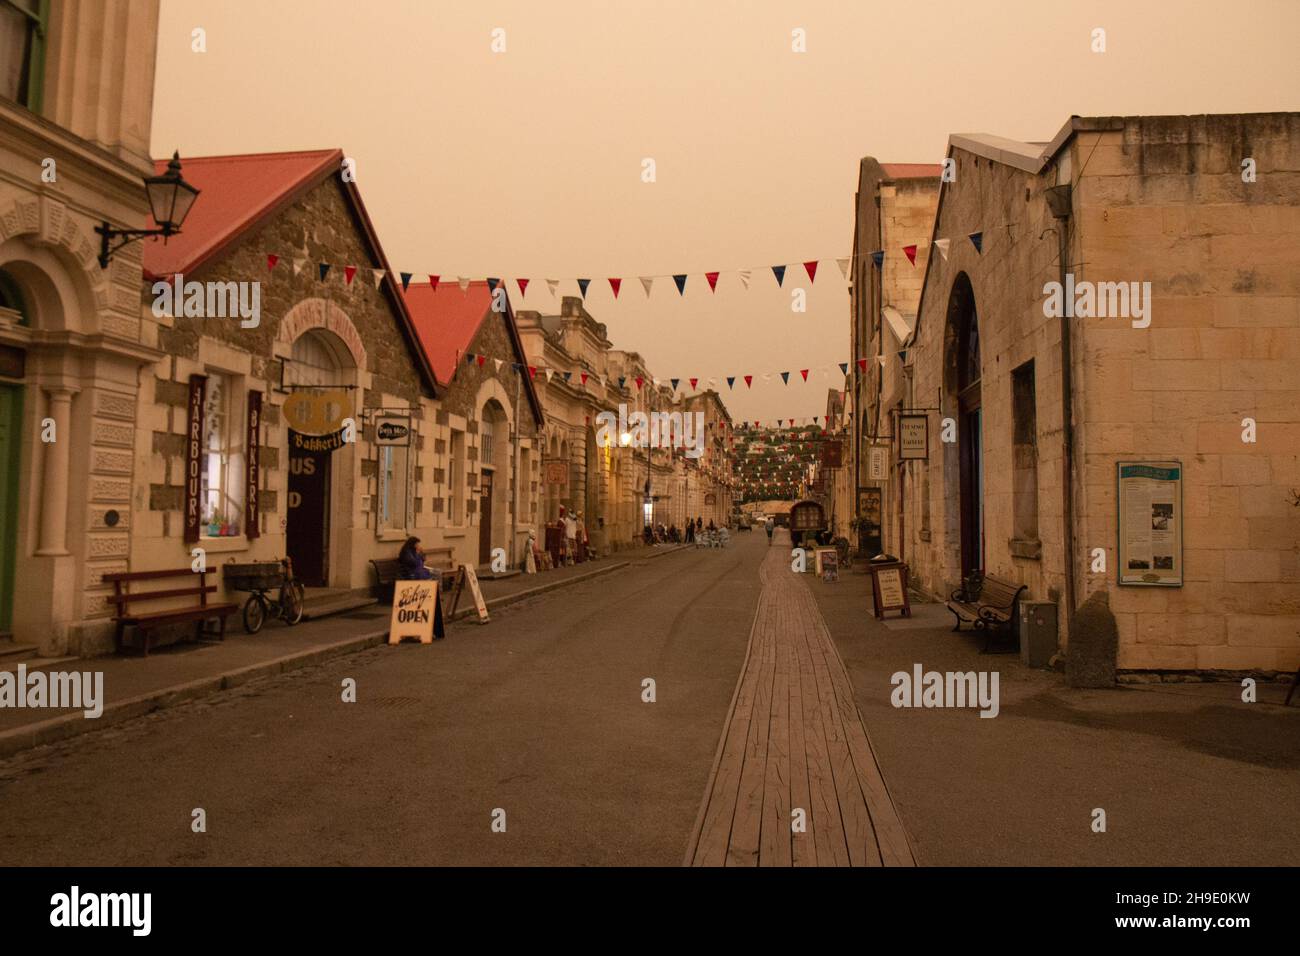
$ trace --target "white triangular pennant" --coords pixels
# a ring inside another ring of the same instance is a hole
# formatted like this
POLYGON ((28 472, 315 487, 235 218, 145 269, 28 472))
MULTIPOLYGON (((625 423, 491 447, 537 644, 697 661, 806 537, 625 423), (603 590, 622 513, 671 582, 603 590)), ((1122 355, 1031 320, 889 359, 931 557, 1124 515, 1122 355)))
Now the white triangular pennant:
POLYGON ((555 297, 557 290, 559 280, 547 278, 545 281, 552 297, 555 297))
POLYGON ((470 281, 470 277, 458 276, 458 283, 459 287, 463 293, 467 292, 470 281))
POLYGON ((640 281, 643 287, 648 298, 650 295, 653 282, 653 277, 640 277, 640 281))
POLYGON ((746 270, 738 270, 738 276, 743 286, 747 290, 749 287, 749 283, 751 275, 751 270, 744 269, 746 270))
POLYGON ((545 372, 548 383, 552 380, 554 374, 554 370, 550 368, 546 368, 545 372))
POLYGON ((386 274, 385 270, 379 269, 372 269, 372 275, 375 288, 377 289, 381 286, 383 279, 386 274))
POLYGON ((307 261, 305 258, 299 258, 295 257, 293 260, 293 272, 295 276, 298 275, 305 266, 307 261))
POLYGON ((498 373, 499 373, 503 365, 503 360, 499 359, 494 359, 496 369, 498 373))
POLYGON ((948 257, 948 252, 950 240, 945 238, 946 239, 939 239, 934 241, 934 246, 939 249, 939 250, 945 262, 948 257))
POLYGON ((850 261, 850 257, 845 257, 841 258, 837 258, 836 261, 844 278, 847 279, 848 269, 850 261))

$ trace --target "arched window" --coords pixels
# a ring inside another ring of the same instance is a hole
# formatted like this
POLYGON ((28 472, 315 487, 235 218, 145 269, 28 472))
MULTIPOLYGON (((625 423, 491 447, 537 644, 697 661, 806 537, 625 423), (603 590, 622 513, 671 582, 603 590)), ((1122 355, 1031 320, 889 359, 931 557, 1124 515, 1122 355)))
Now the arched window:
POLYGON ((980 343, 977 312, 972 300, 963 321, 963 326, 959 329, 958 380, 959 390, 981 381, 980 343))
POLYGON ((0 308, 10 309, 18 313, 21 317, 21 325, 30 325, 30 314, 26 302, 19 286, 12 276, 4 270, 0 268, 0 308))

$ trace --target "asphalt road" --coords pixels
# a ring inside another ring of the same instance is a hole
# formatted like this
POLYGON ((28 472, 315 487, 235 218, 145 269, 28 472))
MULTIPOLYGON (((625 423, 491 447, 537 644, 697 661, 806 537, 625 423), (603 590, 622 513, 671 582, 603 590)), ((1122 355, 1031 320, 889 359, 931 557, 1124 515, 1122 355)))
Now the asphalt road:
POLYGON ((727 550, 693 550, 670 554, 498 611, 489 625, 459 623, 441 643, 378 648, 224 693, 0 762, 0 865, 681 865, 744 656, 759 589, 757 567, 767 544, 761 534, 741 534, 727 550), (192 811, 205 810, 207 833, 192 833, 192 811), (342 702, 344 679, 356 680, 357 703, 342 702), (655 703, 641 701, 645 678, 655 680, 655 703), (496 809, 504 810, 505 833, 492 829, 496 809))

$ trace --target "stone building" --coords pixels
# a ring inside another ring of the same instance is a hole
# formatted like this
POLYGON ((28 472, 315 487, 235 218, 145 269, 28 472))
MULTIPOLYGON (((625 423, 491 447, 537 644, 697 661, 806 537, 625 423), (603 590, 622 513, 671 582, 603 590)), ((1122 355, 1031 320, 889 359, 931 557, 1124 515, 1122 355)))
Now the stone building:
MULTIPOLYGON (((1300 113, 1240 115, 1072 118, 1046 146, 981 135, 953 135, 948 142, 956 179, 943 183, 931 240, 949 239, 948 256, 929 256, 914 329, 905 337, 901 402, 927 416, 929 458, 901 465, 901 519, 886 532, 924 589, 941 596, 976 568, 1028 585, 1030 598, 1060 605, 1060 645, 1069 647, 1068 611, 1103 591, 1118 627, 1120 670, 1280 671, 1300 666, 1300 510, 1292 501, 1300 482, 1300 283, 1300 113)), ((888 416, 884 397, 868 416, 888 416)))
POLYGON ((696 459, 678 452, 675 483, 681 489, 677 493, 682 503, 673 516, 680 528, 688 517, 701 517, 706 525, 712 520, 717 526, 725 526, 732 512, 736 476, 731 417, 718 392, 710 388, 698 393, 682 395, 677 402, 683 417, 702 412, 704 424, 703 454, 696 459))
POLYGON ((580 297, 564 296, 557 316, 521 310, 516 317, 524 349, 533 368, 545 415, 541 447, 540 515, 543 523, 556 521, 560 508, 581 512, 592 548, 603 554, 639 543, 642 524, 640 499, 645 478, 644 452, 611 440, 602 446, 597 439, 601 413, 619 414, 620 404, 630 411, 640 408, 652 389, 649 375, 638 357, 612 349, 605 326, 588 314, 580 297))
POLYGON ((417 470, 426 476, 427 503, 416 515, 415 532, 425 544, 451 548, 454 561, 475 566, 490 565, 493 549, 502 548, 511 567, 521 564, 530 531, 545 542, 539 528, 540 450, 538 435, 546 421, 504 286, 474 280, 463 289, 454 284, 416 283, 403 294, 421 342, 440 387, 436 411, 417 470))
POLYGON ((133 458, 128 454, 136 502, 125 561, 133 571, 185 566, 199 547, 210 564, 291 557, 312 601, 370 589, 372 557, 393 557, 437 492, 419 458, 433 442, 436 381, 354 182, 344 176, 342 151, 318 151, 187 159, 184 175, 202 191, 181 237, 146 245, 143 339, 158 355, 140 384, 133 458), (212 309, 212 290, 236 290, 261 308, 252 319, 212 309), (377 441, 381 422, 406 441, 377 441), (168 290, 183 288, 187 294, 178 303, 168 290))
POLYGON ((882 545, 884 526, 898 526, 897 459, 891 447, 890 410, 900 408, 905 394, 904 363, 900 354, 914 327, 923 278, 932 251, 928 242, 938 201, 942 166, 937 164, 880 163, 871 156, 861 159, 855 205, 853 273, 850 284, 852 365, 850 369, 849 404, 865 413, 853 419, 846 457, 850 486, 858 491, 852 517, 866 518, 861 537, 845 535, 874 556, 882 545), (914 263, 903 250, 914 245, 914 263))
POLYGON ((149 213, 142 178, 155 172, 149 154, 158 7, 156 0, 8 4, 0 24, 0 49, 17 52, 0 67, 0 459, 0 652, 74 655, 93 646, 103 611, 99 575, 124 567, 129 558, 128 531, 144 504, 132 496, 133 448, 142 433, 137 417, 138 382, 162 356, 140 323, 141 244, 135 243, 115 251, 106 269, 100 267, 98 226, 143 229, 149 213))

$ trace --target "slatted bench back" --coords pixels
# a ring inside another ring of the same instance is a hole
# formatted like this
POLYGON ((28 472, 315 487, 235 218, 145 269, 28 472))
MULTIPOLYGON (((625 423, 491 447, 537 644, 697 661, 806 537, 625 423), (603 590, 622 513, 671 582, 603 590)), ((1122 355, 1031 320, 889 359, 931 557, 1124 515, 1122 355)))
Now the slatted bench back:
POLYGON ((1024 586, 1007 582, 992 576, 985 576, 977 604, 1003 610, 1009 610, 1022 590, 1024 586))
MULTIPOLYGON (((174 603, 181 598, 191 598, 175 609, 187 607, 207 607, 209 594, 218 591, 217 585, 206 583, 207 570, 197 571, 187 568, 156 571, 111 573, 103 576, 103 582, 114 584, 114 595, 108 601, 116 606, 115 618, 131 617, 132 606, 145 603, 155 604, 174 603), (179 586, 171 587, 159 586, 181 577, 191 579, 179 586)), ((162 611, 169 608, 155 608, 162 611)))

